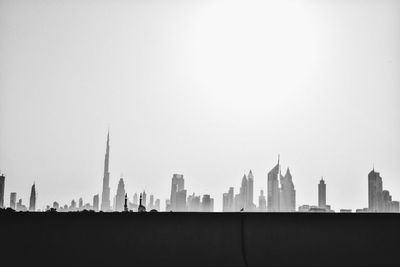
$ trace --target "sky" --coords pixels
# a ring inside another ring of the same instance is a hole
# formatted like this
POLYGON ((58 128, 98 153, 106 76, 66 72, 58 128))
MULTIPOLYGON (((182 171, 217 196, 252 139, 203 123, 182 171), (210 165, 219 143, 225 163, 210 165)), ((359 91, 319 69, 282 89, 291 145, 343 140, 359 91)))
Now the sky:
POLYGON ((162 209, 170 193, 171 179, 174 173, 184 174, 187 193, 210 194, 215 200, 215 211, 222 210, 222 195, 233 185, 238 193, 242 176, 251 169, 255 177, 254 200, 257 204, 260 190, 266 191, 268 171, 274 167, 280 154, 282 169, 290 168, 296 190, 296 205, 317 204, 317 185, 322 175, 327 183, 327 202, 334 209, 367 207, 367 175, 373 168, 382 174, 384 188, 389 190, 395 201, 400 199, 400 1, 311 0, 289 1, 186 0, 98 1, 81 0, 77 1, 0 1, 0 171, 6 175, 5 202, 8 206, 10 192, 16 192, 26 206, 29 202, 30 188, 35 181, 38 196, 37 207, 42 209, 56 201, 63 205, 82 196, 85 202, 92 202, 93 195, 101 193, 107 129, 110 128, 110 177, 111 195, 115 194, 119 178, 123 176, 129 199, 136 192, 144 190, 160 198, 162 209))

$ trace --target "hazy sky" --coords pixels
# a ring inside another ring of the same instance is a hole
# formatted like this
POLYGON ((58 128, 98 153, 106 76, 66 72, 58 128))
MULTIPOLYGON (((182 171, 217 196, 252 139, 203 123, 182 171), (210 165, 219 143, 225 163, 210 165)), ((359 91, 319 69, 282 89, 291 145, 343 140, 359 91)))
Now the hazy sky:
POLYGON ((373 167, 382 174, 384 188, 389 189, 395 201, 400 198, 400 1, 385 1, 314 0, 306 1, 218 1, 154 1, 30 1, 0 1, 0 170, 6 174, 5 203, 9 205, 9 193, 15 190, 27 205, 31 186, 35 180, 38 194, 38 209, 57 200, 63 205, 82 196, 85 202, 91 202, 94 194, 101 193, 107 127, 111 128, 110 183, 113 197, 119 178, 123 175, 130 200, 134 193, 144 189, 162 200, 162 209, 170 193, 172 173, 183 173, 188 194, 211 194, 215 199, 215 210, 222 210, 222 194, 232 185, 238 191, 243 173, 252 170, 255 176, 255 199, 257 205, 260 188, 266 191, 267 173, 276 163, 279 153, 283 168, 290 167, 297 192, 297 205, 317 203, 317 183, 323 175, 327 184, 327 201, 334 209, 367 207, 367 174, 373 167))

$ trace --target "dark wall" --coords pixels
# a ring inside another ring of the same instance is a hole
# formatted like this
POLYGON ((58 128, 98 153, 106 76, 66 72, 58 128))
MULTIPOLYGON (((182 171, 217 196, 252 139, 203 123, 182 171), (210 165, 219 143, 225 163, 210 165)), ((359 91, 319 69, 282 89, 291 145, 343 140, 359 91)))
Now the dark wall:
POLYGON ((26 266, 40 263, 57 266, 240 266, 400 266, 400 214, 334 214, 312 213, 121 213, 0 213, 0 266, 26 266))

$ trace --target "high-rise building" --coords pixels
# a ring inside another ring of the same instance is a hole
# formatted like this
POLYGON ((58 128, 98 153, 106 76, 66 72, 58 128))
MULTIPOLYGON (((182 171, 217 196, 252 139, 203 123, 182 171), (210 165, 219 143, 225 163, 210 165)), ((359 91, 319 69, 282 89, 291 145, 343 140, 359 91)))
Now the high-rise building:
POLYGON ((228 192, 223 194, 223 212, 232 212, 235 210, 234 195, 234 188, 232 187, 230 187, 228 192))
POLYGON ((10 208, 16 210, 16 205, 17 193, 15 192, 11 192, 10 195, 10 208))
POLYGON ((259 205, 258 210, 261 212, 265 212, 267 210, 266 201, 265 197, 264 192, 262 189, 260 192, 259 201, 259 205))
POLYGON ((376 173, 374 169, 368 174, 368 207, 370 212, 381 212, 383 209, 383 190, 382 179, 379 173, 377 171, 376 173))
POLYGON ((186 192, 182 193, 179 194, 180 198, 179 199, 180 203, 177 203, 177 198, 178 192, 183 191, 184 189, 184 178, 182 174, 173 174, 171 188, 171 193, 169 209, 170 210, 174 211, 178 211, 177 209, 178 205, 181 208, 186 205, 186 192), (183 199, 183 194, 185 197, 184 201, 183 199))
POLYGON ((185 190, 181 190, 177 192, 176 193, 176 202, 175 211, 187 211, 187 207, 186 202, 187 191, 185 190))
POLYGON ((254 176, 251 170, 250 170, 248 175, 247 178, 247 183, 246 202, 246 209, 247 211, 251 211, 254 210, 254 205, 255 207, 253 200, 254 202, 254 176))
POLYGON ((59 208, 60 207, 58 202, 54 201, 53 203, 53 207, 52 205, 53 209, 54 209, 58 210, 59 208))
POLYGON ((239 191, 238 202, 238 206, 235 208, 238 210, 245 210, 247 211, 247 192, 248 181, 246 175, 244 174, 242 179, 241 186, 239 191))
POLYGON ((279 212, 280 203, 279 205, 280 198, 279 193, 280 193, 278 176, 280 171, 280 167, 279 158, 278 156, 278 162, 276 166, 268 173, 268 177, 267 186, 268 186, 267 190, 267 208, 268 212, 279 212))
POLYGON ((318 186, 318 207, 321 208, 325 208, 326 206, 326 184, 322 176, 318 186))
POLYGON ((117 189, 117 193, 115 199, 116 199, 115 208, 116 211, 123 211, 124 209, 124 201, 126 192, 125 191, 125 187, 124 183, 123 178, 120 178, 117 189))
POLYGON ((150 194, 150 197, 148 206, 148 210, 150 210, 154 209, 154 195, 152 194, 150 194))
POLYGON ((74 200, 72 200, 69 208, 70 211, 75 211, 76 209, 76 201, 74 200))
POLYGON ((154 210, 155 209, 158 211, 160 211, 160 199, 156 199, 155 204, 154 210))
POLYGON ((142 205, 147 208, 147 195, 145 191, 143 191, 142 196, 142 205))
POLYGON ((110 151, 109 140, 109 131, 107 135, 106 151, 104 163, 104 169, 103 184, 102 197, 101 210, 103 211, 107 211, 111 210, 110 199, 110 192, 109 181, 110 177, 109 166, 109 155, 110 151))
POLYGON ((4 194, 5 182, 5 178, 4 174, 1 174, 0 177, 0 208, 4 208, 4 194))
POLYGON ((33 184, 31 188, 30 201, 29 207, 29 211, 36 211, 36 196, 37 198, 36 193, 35 184, 33 184))
POLYGON ((193 194, 188 196, 187 201, 187 210, 191 212, 200 212, 201 210, 201 203, 200 196, 196 196, 193 192, 193 194))
POLYGON ((79 199, 78 204, 79 210, 83 210, 83 201, 82 197, 80 198, 79 199))
POLYGON ((280 183, 281 185, 280 192, 279 211, 284 212, 295 212, 296 210, 296 193, 289 168, 288 167, 285 176, 280 175, 280 183))
POLYGON ((99 194, 95 194, 97 195, 94 195, 93 200, 93 210, 97 212, 98 210, 99 212, 99 194))
POLYGON ((202 211, 205 212, 213 212, 214 210, 214 199, 209 196, 211 195, 203 195, 201 206, 202 206, 202 211))

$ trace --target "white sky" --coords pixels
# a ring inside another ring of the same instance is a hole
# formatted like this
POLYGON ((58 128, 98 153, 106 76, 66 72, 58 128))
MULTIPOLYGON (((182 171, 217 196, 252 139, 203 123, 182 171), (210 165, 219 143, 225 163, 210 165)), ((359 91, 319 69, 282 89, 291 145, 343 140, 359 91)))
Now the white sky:
POLYGON ((92 201, 92 195, 101 192, 107 126, 111 128, 111 188, 113 196, 122 172, 130 198, 136 192, 144 189, 162 200, 162 207, 169 196, 172 173, 184 173, 187 193, 210 194, 215 198, 215 210, 222 210, 221 195, 232 185, 238 190, 243 173, 252 169, 255 176, 255 200, 258 204, 259 189, 266 189, 267 172, 275 165, 279 153, 284 168, 290 167, 297 192, 297 205, 317 203, 317 184, 322 174, 327 182, 327 201, 334 209, 367 207, 367 175, 373 164, 383 177, 384 188, 389 189, 395 201, 400 199, 400 1, 305 0, 301 1, 207 1, 52 1, 0 1, 0 170, 6 174, 6 193, 5 204, 9 205, 9 193, 15 190, 27 205, 31 185, 36 180, 39 209, 57 199, 62 205, 82 196, 85 202, 92 201))

